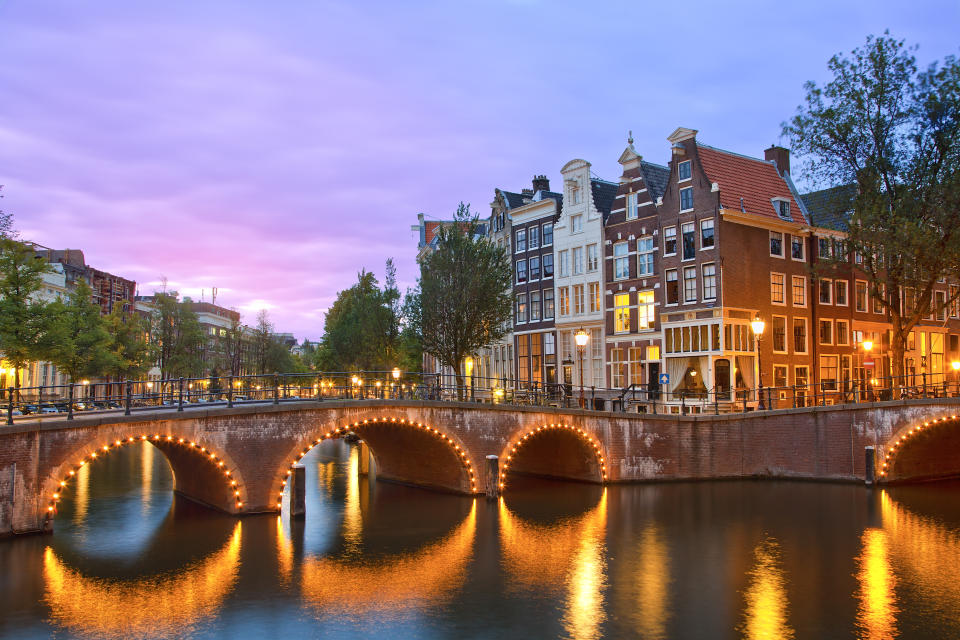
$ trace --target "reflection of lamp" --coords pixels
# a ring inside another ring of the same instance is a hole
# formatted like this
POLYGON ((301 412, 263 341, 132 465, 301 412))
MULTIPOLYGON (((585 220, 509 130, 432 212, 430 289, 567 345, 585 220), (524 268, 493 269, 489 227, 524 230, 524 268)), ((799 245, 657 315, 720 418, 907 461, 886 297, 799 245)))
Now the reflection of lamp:
POLYGON ((751 324, 752 329, 756 337, 757 362, 758 378, 758 409, 761 410, 765 409, 762 390, 763 388, 762 379, 762 372, 760 350, 760 341, 765 328, 765 323, 760 317, 758 312, 751 324))
POLYGON ((580 385, 580 405, 582 409, 584 406, 584 388, 583 365, 584 349, 589 340, 589 335, 582 327, 575 333, 575 340, 577 347, 579 361, 580 385))

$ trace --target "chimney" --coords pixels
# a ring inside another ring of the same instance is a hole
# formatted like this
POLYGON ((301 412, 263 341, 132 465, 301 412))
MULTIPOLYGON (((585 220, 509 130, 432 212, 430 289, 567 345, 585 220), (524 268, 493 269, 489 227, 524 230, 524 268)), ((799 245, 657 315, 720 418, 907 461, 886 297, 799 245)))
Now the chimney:
POLYGON ((549 191, 549 179, 544 175, 535 175, 532 182, 533 190, 535 194, 538 191, 549 191))
POLYGON ((790 153, 788 149, 774 145, 770 145, 772 146, 764 151, 765 160, 774 162, 781 176, 786 175, 790 173, 790 153))

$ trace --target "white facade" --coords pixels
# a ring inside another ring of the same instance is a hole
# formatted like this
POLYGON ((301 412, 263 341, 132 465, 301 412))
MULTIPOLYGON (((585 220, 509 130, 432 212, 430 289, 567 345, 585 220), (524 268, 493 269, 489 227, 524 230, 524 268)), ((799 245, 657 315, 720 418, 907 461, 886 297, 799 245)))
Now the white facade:
POLYGON ((583 386, 606 387, 604 366, 603 251, 603 223, 602 214, 594 203, 589 162, 577 158, 567 163, 562 170, 564 187, 562 212, 554 228, 554 249, 556 317, 555 322, 561 371, 559 381, 580 387, 580 365, 574 335, 581 327, 591 338, 583 351, 583 386))

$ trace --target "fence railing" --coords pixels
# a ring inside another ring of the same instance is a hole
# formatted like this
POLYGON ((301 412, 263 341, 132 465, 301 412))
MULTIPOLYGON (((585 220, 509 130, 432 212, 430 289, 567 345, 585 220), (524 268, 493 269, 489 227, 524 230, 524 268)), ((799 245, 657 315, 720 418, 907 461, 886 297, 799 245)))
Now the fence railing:
POLYGON ((79 413, 98 411, 120 411, 128 415, 137 411, 164 409, 179 411, 214 405, 231 406, 256 403, 319 402, 330 400, 397 399, 483 402, 525 406, 552 406, 593 410, 680 414, 744 412, 934 397, 960 397, 960 379, 955 375, 916 375, 855 380, 824 381, 814 384, 749 388, 742 387, 664 386, 657 384, 631 384, 624 388, 582 387, 568 383, 526 382, 464 375, 459 386, 452 376, 395 370, 377 371, 298 373, 84 383, 0 389, 0 405, 5 411, 7 424, 13 424, 17 417, 64 414, 69 421, 79 413))

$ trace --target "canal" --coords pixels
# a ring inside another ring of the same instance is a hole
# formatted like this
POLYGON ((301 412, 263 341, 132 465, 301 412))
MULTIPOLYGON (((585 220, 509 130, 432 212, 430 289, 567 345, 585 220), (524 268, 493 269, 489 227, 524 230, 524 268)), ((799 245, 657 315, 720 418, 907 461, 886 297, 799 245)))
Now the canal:
POLYGON ((960 483, 943 483, 869 491, 857 485, 763 481, 651 484, 607 487, 519 478, 501 501, 476 500, 358 478, 356 450, 343 442, 326 442, 305 458, 308 486, 306 520, 261 516, 233 519, 174 496, 172 474, 162 454, 148 443, 135 445, 84 468, 61 505, 53 535, 0 540, 0 638, 260 638, 264 637, 511 638, 960 638, 960 483))

